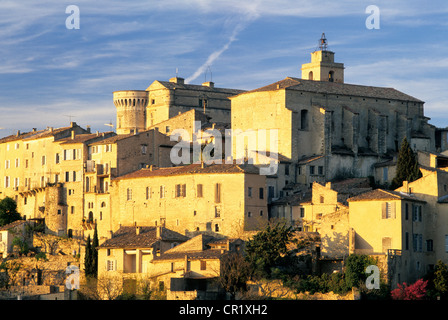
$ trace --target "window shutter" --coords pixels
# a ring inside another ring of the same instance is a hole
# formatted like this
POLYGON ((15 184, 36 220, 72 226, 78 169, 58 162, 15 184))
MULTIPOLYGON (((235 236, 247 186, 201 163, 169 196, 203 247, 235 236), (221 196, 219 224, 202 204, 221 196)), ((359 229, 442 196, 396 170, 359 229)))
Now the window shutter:
POLYGON ((384 202, 382 204, 382 219, 386 219, 387 217, 387 204, 388 203, 384 202))
POLYGON ((396 204, 397 203, 393 202, 391 204, 391 214, 390 218, 395 219, 396 217, 396 204))

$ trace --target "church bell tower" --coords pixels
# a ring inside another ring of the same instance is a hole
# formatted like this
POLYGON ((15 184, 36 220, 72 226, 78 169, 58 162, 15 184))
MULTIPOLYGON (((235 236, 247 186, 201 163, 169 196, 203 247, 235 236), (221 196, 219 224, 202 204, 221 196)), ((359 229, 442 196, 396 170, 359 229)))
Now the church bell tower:
POLYGON ((301 69, 302 73, 302 79, 320 81, 326 81, 340 83, 344 83, 344 67, 343 63, 338 63, 334 62, 334 52, 327 50, 328 45, 325 37, 325 33, 323 33, 321 38, 319 41, 319 49, 311 53, 311 62, 309 63, 303 64, 301 69))

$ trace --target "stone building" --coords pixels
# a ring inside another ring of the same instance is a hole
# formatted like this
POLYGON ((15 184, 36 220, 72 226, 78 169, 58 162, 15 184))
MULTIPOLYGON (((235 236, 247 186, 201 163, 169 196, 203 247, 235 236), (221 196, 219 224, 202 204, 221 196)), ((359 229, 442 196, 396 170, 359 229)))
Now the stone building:
POLYGON ((221 88, 215 87, 214 82, 206 82, 201 85, 186 84, 183 78, 176 77, 166 81, 155 81, 145 90, 129 90, 117 91, 113 93, 114 103, 117 109, 117 134, 127 134, 142 131, 182 113, 192 110, 202 111, 215 122, 219 122, 230 123, 230 101, 227 97, 243 92, 243 90, 221 88))
POLYGON ((215 233, 232 237, 241 236, 248 231, 253 231, 267 223, 268 219, 265 176, 259 174, 259 170, 255 167, 250 165, 220 164, 206 165, 201 163, 177 167, 165 168, 149 167, 114 179, 112 183, 111 194, 113 215, 112 230, 116 229, 118 225, 161 225, 180 233, 185 234, 198 231, 215 233))
MULTIPOLYGON (((267 149, 289 159, 292 165, 294 182, 309 184, 315 181, 325 182, 335 178, 362 177, 373 176, 375 163, 392 159, 405 136, 416 150, 435 151, 435 127, 429 124, 424 114, 423 101, 392 88, 348 84, 344 82, 343 64, 334 62, 334 53, 322 49, 312 53, 312 62, 302 66, 302 78, 289 77, 274 83, 230 97, 232 110, 232 132, 239 130, 243 131, 278 130, 277 149, 267 149), (317 163, 303 166, 308 159, 312 159, 317 163)), ((244 147, 248 152, 256 151, 261 145, 246 143, 244 147)), ((239 148, 233 142, 233 156, 238 159, 239 148)), ((284 186, 279 185, 275 191, 276 198, 284 186)))

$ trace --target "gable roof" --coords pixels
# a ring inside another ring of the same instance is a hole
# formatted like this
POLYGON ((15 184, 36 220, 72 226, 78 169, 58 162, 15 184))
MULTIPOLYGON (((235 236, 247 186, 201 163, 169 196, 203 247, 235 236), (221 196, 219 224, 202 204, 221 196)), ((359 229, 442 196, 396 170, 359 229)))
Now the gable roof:
POLYGON ((188 237, 164 227, 149 226, 136 227, 138 226, 122 226, 114 233, 112 238, 107 240, 98 247, 101 248, 150 248, 156 242, 160 240, 163 241, 171 241, 182 242, 188 240, 188 237), (157 228, 160 228, 160 238, 157 237, 157 228), (139 233, 137 233, 137 228, 139 228, 139 233))
POLYGON ((369 191, 348 199, 346 200, 349 202, 364 201, 387 200, 408 200, 420 202, 426 202, 426 201, 418 199, 415 195, 402 192, 388 190, 378 189, 374 189, 376 190, 369 191))
POLYGON ((392 88, 358 85, 325 81, 308 80, 291 77, 287 77, 287 78, 260 88, 241 93, 240 95, 256 92, 270 91, 286 89, 289 90, 327 94, 364 97, 384 99, 409 101, 423 103, 423 101, 392 88))
POLYGON ((11 229, 23 224, 27 223, 26 222, 25 220, 17 220, 10 223, 0 227, 0 231, 3 231, 11 229))

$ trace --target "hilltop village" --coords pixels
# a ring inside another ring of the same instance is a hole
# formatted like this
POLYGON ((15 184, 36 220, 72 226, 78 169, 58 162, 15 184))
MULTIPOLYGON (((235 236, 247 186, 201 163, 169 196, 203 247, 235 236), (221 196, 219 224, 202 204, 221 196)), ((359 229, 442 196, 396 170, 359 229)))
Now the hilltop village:
MULTIPOLYGON (((444 213, 448 205, 448 174, 447 129, 434 127, 424 113, 424 101, 395 89, 344 83, 344 64, 335 62, 335 53, 322 46, 311 54, 311 62, 303 64, 299 77, 289 77, 250 91, 222 88, 209 81, 201 85, 187 84, 180 76, 164 81, 155 80, 147 89, 113 92, 113 102, 116 108, 116 131, 94 132, 73 122, 68 127, 39 129, 22 132, 0 139, 0 198, 13 198, 22 219, 0 229, 4 259, 14 252, 10 232, 25 232, 26 224, 41 225, 47 235, 75 241, 76 245, 68 248, 65 253, 83 256, 87 237, 92 240, 97 229, 98 275, 119 274, 124 280, 147 275, 159 288, 166 291, 168 299, 194 299, 213 290, 210 280, 220 275, 220 258, 226 253, 241 250, 245 242, 271 223, 280 221, 294 227, 299 236, 313 235, 319 238, 312 250, 320 270, 330 272, 343 269, 345 258, 355 253, 373 256, 382 261, 386 278, 392 287, 404 282, 412 283, 434 268, 438 260, 448 262, 448 217, 444 213), (421 178, 393 190, 389 188, 395 175, 399 150, 405 137, 418 159, 421 178), (237 142, 236 133, 245 133, 237 142)), ((80 268, 84 268, 82 258, 77 260, 80 268)))

